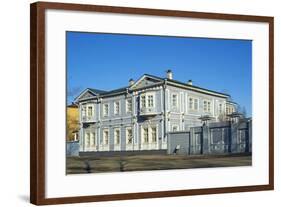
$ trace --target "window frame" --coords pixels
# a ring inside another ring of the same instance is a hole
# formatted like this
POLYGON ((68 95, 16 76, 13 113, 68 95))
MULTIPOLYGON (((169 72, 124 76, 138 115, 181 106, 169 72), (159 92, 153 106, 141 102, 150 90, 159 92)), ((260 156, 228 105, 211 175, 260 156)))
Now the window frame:
POLYGON ((199 98, 197 98, 193 96, 188 96, 188 110, 195 111, 199 111, 199 98), (192 101, 192 102, 190 101, 191 99, 192 101), (191 105, 191 109, 190 107, 191 105))
POLYGON ((90 133, 90 145, 91 147, 95 147, 97 145, 96 140, 96 133, 97 132, 93 131, 91 132, 90 133))
POLYGON ((87 104, 86 109, 86 117, 93 117, 94 115, 94 105, 92 104, 87 104), (89 115, 90 110, 88 109, 91 108, 91 115, 89 115))
POLYGON ((151 126, 150 128, 151 134, 150 132, 151 136, 151 143, 157 143, 157 126, 151 126), (153 139, 153 129, 155 129, 155 142, 153 139))
POLYGON ((143 135, 142 139, 142 143, 144 144, 148 144, 149 142, 149 127, 142 127, 143 132, 142 135, 143 135), (145 132, 147 132, 147 139, 145 139, 145 132))
POLYGON ((127 98, 126 101, 126 111, 127 115, 128 113, 132 113, 133 109, 133 99, 131 98, 127 98), (129 105, 129 101, 130 103, 130 108, 129 105))
POLYGON ((103 103, 103 117, 108 117, 109 115, 109 103, 103 103), (107 113, 105 113, 105 109, 107 105, 107 113))
POLYGON ((151 108, 155 107, 154 100, 154 95, 150 93, 146 95, 147 97, 146 98, 147 102, 146 106, 147 104, 147 108, 151 108))
POLYGON ((133 144, 133 137, 134 139, 133 135, 133 131, 132 127, 126 127, 126 144, 129 145, 133 144), (129 132, 128 134, 129 129, 131 132, 131 142, 129 142, 129 132))
POLYGON ((204 99, 203 102, 203 112, 208 113, 212 113, 212 101, 208 99, 204 99), (205 107, 205 101, 206 103, 206 110, 205 107))
POLYGON ((121 113, 121 108, 120 107, 121 103, 120 105, 120 100, 118 101, 114 101, 114 115, 120 115, 121 113), (117 105, 118 107, 118 112, 117 109, 117 105))
POLYGON ((171 103, 172 108, 178 108, 179 106, 179 94, 175 93, 172 93, 171 95, 171 99, 172 105, 171 103), (174 104, 174 96, 176 96, 176 100, 175 98, 176 101, 174 106, 174 104))
POLYGON ((101 145, 103 145, 108 146, 109 144, 109 128, 105 128, 102 130, 102 134, 101 145), (107 142, 105 145, 105 135, 107 131, 107 142))
POLYGON ((156 106, 155 92, 146 92, 140 95, 140 106, 141 110, 143 108, 155 108, 156 106), (149 99, 149 97, 152 97, 152 99, 149 99), (151 104, 152 102, 152 106, 151 104))
POLYGON ((114 128, 114 145, 120 145, 121 143, 121 129, 119 126, 118 128, 114 128), (117 131, 119 136, 118 139, 118 143, 117 141, 116 137, 117 138, 116 136, 117 134, 117 131))

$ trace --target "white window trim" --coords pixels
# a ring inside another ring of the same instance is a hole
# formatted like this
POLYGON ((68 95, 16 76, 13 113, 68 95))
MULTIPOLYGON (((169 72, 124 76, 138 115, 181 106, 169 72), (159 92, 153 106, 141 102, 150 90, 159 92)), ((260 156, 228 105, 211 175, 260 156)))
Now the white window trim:
POLYGON ((127 113, 132 113, 133 109, 133 99, 130 97, 131 98, 127 98, 126 101, 126 113, 129 114, 127 113), (131 102, 131 111, 129 111, 128 105, 129 99, 131 102))
POLYGON ((121 145, 121 129, 119 126, 118 128, 114 128, 114 146, 116 146, 120 147, 121 145), (116 142, 116 132, 119 131, 119 143, 116 142))
POLYGON ((90 117, 94 117, 95 111, 95 109, 94 104, 86 104, 86 116, 89 117, 88 112, 89 114, 89 107, 92 107, 92 116, 90 117))
POLYGON ((197 98, 193 96, 188 96, 188 104, 187 102, 188 106, 188 110, 197 111, 199 111, 199 105, 200 107, 199 98, 197 98), (195 100, 197 100, 197 109, 195 109, 195 100), (192 106, 190 109, 190 99, 192 99, 192 106))
POLYGON ((155 124, 155 126, 150 126, 149 129, 149 143, 154 144, 158 143, 158 128, 155 124), (154 143, 152 140, 152 128, 155 128, 156 129, 155 134, 156 132, 155 136, 156 134, 156 140, 154 143))
POLYGON ((194 112, 195 111, 199 111, 199 98, 194 98, 193 107, 194 112), (197 100, 197 109, 195 109, 195 100, 197 100))
POLYGON ((127 127, 125 128, 126 132, 126 145, 133 145, 134 135, 133 137, 134 132, 133 134, 133 128, 131 127, 127 127), (128 130, 131 130, 132 134, 132 140, 130 144, 128 141, 129 139, 128 134, 128 130))
POLYGON ((171 93, 171 101, 172 105, 170 105, 174 108, 178 109, 179 107, 179 94, 177 93, 171 93), (173 96, 176 95, 176 106, 173 105, 173 96))
POLYGON ((120 115, 121 113, 121 106, 120 101, 114 101, 114 115, 120 115), (117 102, 119 105, 119 109, 117 112, 116 108, 117 102))
POLYGON ((159 137, 158 125, 156 124, 154 125, 149 125, 141 126, 141 149, 147 150, 158 149, 159 143, 159 139, 158 135, 159 137), (156 142, 152 142, 152 128, 156 128, 156 142), (147 129, 148 133, 148 142, 144 142, 144 130, 147 129))
POLYGON ((90 136, 90 132, 88 131, 86 131, 85 134, 85 144, 84 142, 85 148, 86 150, 90 148, 91 144, 90 136))
POLYGON ((103 115, 103 117, 108 117, 109 115, 110 108, 109 103, 103 103, 102 111, 103 115), (105 105, 109 106, 108 107, 108 110, 106 115, 105 113, 105 105))
POLYGON ((141 141, 142 144, 149 144, 149 127, 147 126, 142 126, 141 141), (147 138, 148 138, 146 143, 144 137, 144 132, 147 128, 147 138))
POLYGON ((144 108, 155 108, 156 106, 155 92, 146 92, 140 95, 140 97, 141 101, 140 99, 140 108, 143 108, 142 104, 142 97, 145 97, 145 106, 144 108), (148 96, 152 96, 153 102, 153 106, 148 106, 148 96))
POLYGON ((146 95, 146 108, 154 108, 156 106, 155 103, 155 92, 147 92, 146 95), (149 101, 148 96, 152 96, 153 104, 153 106, 149 106, 148 101, 148 99, 149 101))
MULTIPOLYGON (((85 104, 81 104, 81 118, 84 117, 87 115, 87 105, 85 104)), ((81 120, 82 120, 83 119, 81 119, 81 120)))
POLYGON ((109 132, 110 134, 109 128, 103 128, 102 131, 102 138, 103 139, 99 140, 103 142, 99 143, 103 146, 109 146, 110 139, 110 135, 109 132), (106 131, 108 132, 108 142, 106 145, 104 141, 105 139, 104 140, 105 136, 104 136, 106 131))
POLYGON ((146 108, 147 106, 147 102, 146 104, 147 101, 146 94, 141 94, 140 99, 140 108, 146 108), (141 97, 145 97, 145 101, 144 102, 145 106, 143 106, 142 102, 143 104, 142 100, 143 98, 141 97))
POLYGON ((210 113, 212 113, 212 101, 208 99, 204 99, 203 102, 203 112, 210 113), (205 100, 207 104, 206 109, 205 111, 204 106, 204 104, 205 100), (208 110, 208 103, 210 103, 210 110, 208 110))

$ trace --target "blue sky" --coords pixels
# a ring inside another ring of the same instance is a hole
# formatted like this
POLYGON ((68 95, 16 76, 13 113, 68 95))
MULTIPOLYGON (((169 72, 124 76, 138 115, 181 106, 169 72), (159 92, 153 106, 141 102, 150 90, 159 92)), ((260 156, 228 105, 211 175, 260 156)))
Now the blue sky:
POLYGON ((109 90, 127 86, 129 78, 137 79, 145 73, 165 77, 165 71, 170 68, 173 72, 174 79, 185 82, 192 78, 194 85, 213 90, 230 94, 233 100, 246 109, 248 117, 252 114, 252 42, 249 40, 231 40, 200 38, 189 38, 134 35, 67 32, 67 88, 68 92, 67 101, 69 104, 84 88, 94 88, 104 90, 109 90))

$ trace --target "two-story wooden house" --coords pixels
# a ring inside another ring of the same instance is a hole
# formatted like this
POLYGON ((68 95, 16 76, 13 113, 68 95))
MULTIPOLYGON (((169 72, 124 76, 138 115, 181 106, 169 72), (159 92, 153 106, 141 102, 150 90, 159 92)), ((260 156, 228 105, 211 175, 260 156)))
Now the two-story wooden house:
POLYGON ((162 78, 147 74, 145 74, 137 81, 130 80, 128 86, 110 91, 105 91, 88 88, 81 93, 74 101, 79 106, 80 122, 80 151, 127 151, 167 149, 167 133, 173 131, 188 131, 190 127, 203 125, 199 118, 206 115, 210 116, 216 121, 225 116, 235 111, 236 107, 235 103, 229 101, 230 95, 198 87, 193 85, 191 80, 185 83, 173 80, 172 70, 168 70, 165 78, 162 78))

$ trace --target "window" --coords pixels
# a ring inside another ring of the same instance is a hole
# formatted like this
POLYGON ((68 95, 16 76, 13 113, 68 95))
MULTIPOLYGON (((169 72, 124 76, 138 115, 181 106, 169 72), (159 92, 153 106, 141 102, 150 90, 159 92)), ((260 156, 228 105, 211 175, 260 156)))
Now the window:
POLYGON ((147 102, 148 107, 154 107, 154 102, 153 95, 148 95, 147 97, 147 101, 148 103, 147 102))
POLYGON ((198 110, 199 106, 198 108, 199 103, 198 105, 198 99, 194 99, 194 110, 198 110))
POLYGON ((204 100, 203 103, 203 108, 204 112, 211 112, 211 102, 206 100, 204 100))
POLYGON ((229 114, 229 108, 227 106, 226 110, 226 114, 229 114))
POLYGON ((114 134, 114 144, 115 144, 119 145, 120 143, 120 129, 115 129, 114 134))
POLYGON ((189 98, 189 109, 193 109, 193 98, 189 98))
POLYGON ((103 114, 104 116, 108 116, 109 112, 109 105, 108 104, 104 104, 103 107, 103 114))
POLYGON ((146 97, 147 96, 143 95, 141 97, 141 107, 144 108, 146 107, 146 97))
POLYGON ((109 132, 106 128, 103 132, 103 135, 102 144, 107 145, 108 145, 109 139, 109 132))
POLYGON ((198 110, 199 108, 199 100, 196 98, 191 98, 193 97, 189 98, 189 109, 192 110, 198 110))
POLYGON ((210 112, 211 112, 211 102, 208 102, 207 107, 207 111, 210 112))
POLYGON ((128 144, 132 144, 133 138, 132 129, 131 128, 127 128, 126 131, 126 143, 128 144))
POLYGON ((177 107, 178 105, 178 95, 176 94, 172 94, 172 105, 173 107, 177 107))
POLYGON ((178 131, 178 126, 176 125, 175 124, 172 128, 173 133, 174 132, 178 131))
POLYGON ((94 132, 93 131, 90 135, 91 139, 90 137, 91 141, 91 146, 95 146, 96 144, 96 133, 94 132))
POLYGON ((87 116, 90 117, 92 117, 93 113, 93 107, 92 106, 88 106, 87 116))
POLYGON ((120 113, 120 103, 121 102, 117 101, 115 102, 114 103, 114 114, 117 115, 120 113))
POLYGON ((90 134, 88 133, 87 132, 85 137, 86 139, 86 147, 90 147, 90 134))
POLYGON ((207 109, 207 101, 204 101, 203 104, 203 109, 206 113, 207 109))
POLYGON ((157 141, 157 135, 156 131, 157 133, 156 127, 152 127, 151 130, 151 139, 153 143, 156 143, 157 141))
POLYGON ((144 143, 148 143, 148 128, 143 128, 143 141, 144 143))
POLYGON ((83 104, 81 109, 82 113, 82 117, 86 116, 86 106, 84 105, 83 104))
POLYGON ((127 113, 131 113, 132 111, 132 99, 127 99, 126 104, 126 111, 127 113))
POLYGON ((222 114, 222 104, 219 104, 219 114, 222 114))

